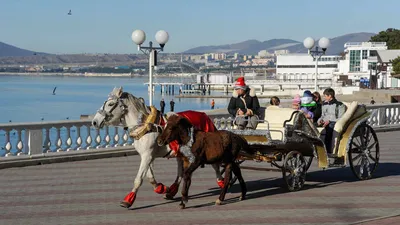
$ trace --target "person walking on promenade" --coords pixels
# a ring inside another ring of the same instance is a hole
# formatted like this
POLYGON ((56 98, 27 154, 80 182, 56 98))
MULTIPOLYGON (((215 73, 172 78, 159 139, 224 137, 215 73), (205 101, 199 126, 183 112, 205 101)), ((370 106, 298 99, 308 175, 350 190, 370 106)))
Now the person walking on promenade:
POLYGON ((214 99, 212 99, 211 104, 211 109, 214 109, 215 105, 215 103, 214 99))
POLYGON ((371 103, 372 105, 375 104, 375 99, 374 101, 373 97, 371 97, 370 105, 371 103))
POLYGON ((170 101, 170 111, 173 112, 174 112, 174 107, 175 103, 173 99, 170 101))
POLYGON ((164 99, 162 98, 160 102, 160 107, 161 111, 160 109, 162 115, 164 115, 165 105, 166 105, 164 99))

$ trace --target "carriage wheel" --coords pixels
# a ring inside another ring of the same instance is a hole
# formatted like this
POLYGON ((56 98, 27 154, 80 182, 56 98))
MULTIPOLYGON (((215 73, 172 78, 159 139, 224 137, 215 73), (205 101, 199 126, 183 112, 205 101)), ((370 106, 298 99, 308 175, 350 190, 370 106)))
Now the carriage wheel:
POLYGON ((370 126, 364 123, 357 127, 351 139, 348 151, 348 156, 349 162, 351 169, 355 176, 361 180, 371 179, 373 173, 376 169, 378 165, 380 153, 379 152, 379 142, 376 134, 374 130, 370 126))
POLYGON ((307 169, 307 165, 306 161, 304 157, 300 152, 296 151, 290 151, 285 157, 284 163, 282 171, 285 182, 289 191, 296 191, 300 190, 303 186, 305 182, 306 173, 307 169))

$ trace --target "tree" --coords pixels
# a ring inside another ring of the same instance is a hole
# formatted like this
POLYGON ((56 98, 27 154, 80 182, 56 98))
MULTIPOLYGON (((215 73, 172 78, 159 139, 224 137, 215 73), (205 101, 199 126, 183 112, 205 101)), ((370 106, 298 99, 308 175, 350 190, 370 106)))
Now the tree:
POLYGON ((382 31, 380 32, 376 35, 371 37, 370 40, 372 42, 386 42, 388 49, 400 49, 400 30, 392 28, 388 28, 386 31, 382 31))
POLYGON ((397 57, 397 58, 391 61, 393 68, 393 73, 396 74, 400 74, 400 57, 397 57))

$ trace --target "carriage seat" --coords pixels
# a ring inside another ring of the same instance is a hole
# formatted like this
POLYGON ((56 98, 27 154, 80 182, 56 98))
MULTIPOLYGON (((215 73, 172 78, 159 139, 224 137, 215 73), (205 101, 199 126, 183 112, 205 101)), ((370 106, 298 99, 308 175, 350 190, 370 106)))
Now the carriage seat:
MULTIPOLYGON (((269 128, 272 140, 273 139, 281 140, 283 139, 284 131, 284 121, 290 119, 290 117, 295 110, 290 108, 281 108, 277 106, 269 106, 265 109, 264 118, 259 118, 262 119, 268 122, 268 123, 259 123, 257 127, 257 130, 267 130, 268 128, 268 124, 269 124, 269 128)), ((291 120, 288 124, 292 124, 291 120)))

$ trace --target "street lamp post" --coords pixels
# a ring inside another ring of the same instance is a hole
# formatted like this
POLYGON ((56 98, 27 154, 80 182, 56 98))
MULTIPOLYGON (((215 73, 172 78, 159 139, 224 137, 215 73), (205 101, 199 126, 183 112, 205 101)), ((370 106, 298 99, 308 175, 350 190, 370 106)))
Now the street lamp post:
POLYGON ((145 54, 149 56, 149 105, 153 107, 153 72, 154 68, 157 64, 157 53, 163 51, 164 49, 165 44, 167 43, 169 39, 169 35, 166 31, 162 30, 158 31, 155 36, 156 41, 157 41, 160 46, 161 47, 154 47, 152 41, 149 42, 149 46, 147 47, 142 46, 146 38, 146 35, 144 31, 140 30, 135 30, 134 32, 133 30, 131 37, 133 42, 138 45, 138 50, 142 51, 145 54))
POLYGON ((325 53, 330 44, 330 42, 328 38, 324 37, 319 40, 318 44, 319 46, 320 47, 316 46, 315 45, 315 41, 313 38, 309 37, 308 36, 305 40, 304 38, 303 44, 308 50, 308 54, 310 54, 313 58, 315 61, 315 73, 314 88, 316 92, 317 90, 317 86, 318 66, 318 62, 322 55, 325 55, 325 53), (311 49, 315 46, 315 47, 315 51, 311 49), (323 50, 319 50, 319 47, 322 49, 323 50))

